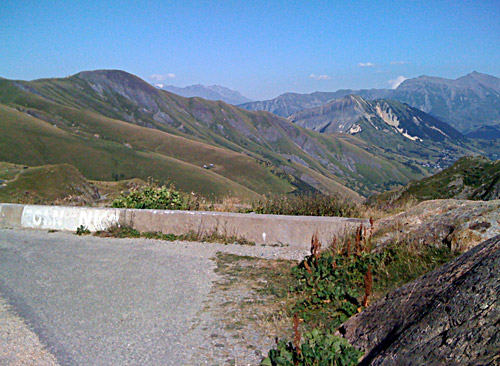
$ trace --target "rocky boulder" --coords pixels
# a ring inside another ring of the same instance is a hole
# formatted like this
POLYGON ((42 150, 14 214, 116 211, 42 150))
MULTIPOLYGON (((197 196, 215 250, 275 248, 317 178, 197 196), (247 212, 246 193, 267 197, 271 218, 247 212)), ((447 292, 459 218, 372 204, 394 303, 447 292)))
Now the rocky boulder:
POLYGON ((412 242, 421 245, 430 245, 439 246, 444 245, 454 251, 464 252, 485 240, 500 234, 500 200, 488 201, 451 200, 435 200, 423 202, 403 212, 377 221, 373 237, 378 248, 394 243, 412 242))
POLYGON ((390 293, 348 321, 341 327, 340 332, 356 347, 362 349, 365 353, 360 365, 500 365, 500 235, 482 243, 449 263, 390 293))

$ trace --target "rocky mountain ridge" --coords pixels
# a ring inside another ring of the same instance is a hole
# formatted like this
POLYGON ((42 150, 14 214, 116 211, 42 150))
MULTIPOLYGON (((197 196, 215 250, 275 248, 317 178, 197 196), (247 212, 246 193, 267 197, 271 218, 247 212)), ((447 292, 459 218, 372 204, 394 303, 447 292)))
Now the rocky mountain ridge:
POLYGON ((394 90, 387 89, 355 90, 340 90, 336 92, 317 92, 309 94, 287 93, 270 100, 242 104, 241 107, 250 110, 265 110, 286 117, 305 109, 318 107, 334 99, 340 99, 349 94, 356 94, 368 100, 379 99, 390 99, 405 103, 421 110, 449 124, 461 132, 466 133, 480 126, 498 124, 500 120, 500 79, 494 76, 473 72, 454 80, 436 77, 424 76, 405 80, 394 90))
POLYGON ((323 133, 342 133, 356 136, 368 143, 410 158, 423 157, 428 154, 430 150, 441 151, 442 155, 447 151, 450 156, 467 145, 465 137, 451 126, 417 109, 395 101, 380 99, 368 101, 357 95, 349 95, 344 98, 332 101, 322 106, 298 112, 288 118, 294 124, 323 133))
POLYGON ((464 136, 459 132, 447 124, 414 108, 394 101, 379 99, 372 101, 368 101, 357 95, 349 95, 344 98, 332 101, 322 106, 296 113, 287 119, 300 126, 324 133, 341 133, 360 134, 366 129, 380 131, 391 130, 412 141, 420 140, 442 141, 446 139, 464 141, 464 136))
POLYGON ((319 107, 330 101, 343 98, 348 95, 358 95, 367 100, 385 98, 391 90, 387 89, 363 89, 359 90, 347 89, 343 89, 333 92, 315 92, 310 94, 290 93, 285 93, 271 100, 250 102, 239 105, 239 107, 249 110, 258 111, 267 111, 282 117, 288 117, 295 113, 306 109, 319 107))
POLYGON ((496 124, 500 122, 500 79, 493 76, 473 72, 462 77, 453 80, 441 78, 422 76, 417 78, 405 80, 390 96, 390 98, 401 101, 439 118, 449 123, 454 127, 463 132, 467 132, 478 126, 496 124))

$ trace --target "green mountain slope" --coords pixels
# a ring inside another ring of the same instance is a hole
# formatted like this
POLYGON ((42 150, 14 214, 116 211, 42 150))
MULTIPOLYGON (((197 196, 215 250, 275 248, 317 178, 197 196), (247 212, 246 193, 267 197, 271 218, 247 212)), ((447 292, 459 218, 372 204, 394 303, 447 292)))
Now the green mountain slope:
POLYGON ((97 196, 92 185, 85 178, 76 168, 68 164, 50 165, 35 167, 18 166, 8 163, 0 162, 0 178, 3 182, 0 186, 0 202, 29 203, 35 203, 39 204, 52 203, 57 200, 63 203, 68 202, 86 204, 93 203, 97 196))
POLYGON ((219 196, 232 194, 248 198, 256 197, 257 193, 239 184, 213 172, 177 159, 154 152, 136 150, 118 142, 97 138, 92 135, 65 131, 46 122, 8 107, 0 105, 0 160, 17 163, 24 163, 30 165, 39 165, 68 163, 78 168, 86 178, 97 180, 112 180, 116 175, 123 179, 137 177, 145 178, 150 177, 160 180, 171 178, 177 185, 187 191, 194 191, 208 196, 212 195, 219 196))
MULTIPOLYGON (((5 101, 26 113, 37 117, 66 130, 80 133, 99 134, 102 139, 109 139, 129 144, 129 140, 135 139, 141 148, 157 151, 199 165, 214 164, 214 171, 261 193, 276 192, 288 192, 298 189, 315 189, 306 183, 286 173, 260 154, 244 149, 202 126, 192 117, 188 119, 190 109, 180 110, 179 104, 187 108, 189 103, 196 102, 206 103, 213 108, 220 103, 204 101, 198 98, 191 100, 158 90, 134 76, 121 72, 116 72, 120 75, 125 75, 128 79, 127 83, 139 81, 139 87, 135 86, 132 93, 140 94, 143 89, 151 93, 148 98, 157 98, 164 108, 172 113, 176 121, 181 121, 199 136, 191 136, 163 123, 156 123, 149 114, 144 112, 145 108, 136 109, 139 120, 117 111, 123 107, 113 105, 120 96, 114 95, 114 101, 108 104, 97 95, 93 95, 93 89, 89 86, 84 90, 81 79, 76 78, 76 85, 73 78, 42 80, 31 83, 21 82, 0 81, 0 101, 5 101), (149 129, 140 129, 141 133, 130 124, 104 118, 101 114, 110 115, 136 124, 173 132, 190 138, 184 140, 178 136, 149 129), (220 148, 196 142, 203 139, 216 146, 214 139, 222 142, 220 148), (165 105, 165 96, 172 97, 166 100, 172 104, 165 105), (87 104, 85 109, 81 104, 87 104), (38 89, 32 88, 34 84, 38 89)), ((359 199, 357 194, 340 185, 331 178, 324 177, 317 188, 327 193, 338 193, 359 199)), ((252 148, 256 150, 263 149, 256 143, 252 142, 252 148)), ((299 166, 298 170, 311 170, 306 167, 299 166)), ((229 107, 226 103, 221 105, 229 107)))
POLYGON ((418 201, 437 199, 457 199, 480 200, 489 200, 500 199, 500 161, 493 161, 481 156, 469 156, 460 159, 450 167, 432 176, 416 181, 411 182, 406 186, 393 191, 384 193, 370 198, 368 203, 374 205, 397 205, 410 199, 414 199, 418 201))

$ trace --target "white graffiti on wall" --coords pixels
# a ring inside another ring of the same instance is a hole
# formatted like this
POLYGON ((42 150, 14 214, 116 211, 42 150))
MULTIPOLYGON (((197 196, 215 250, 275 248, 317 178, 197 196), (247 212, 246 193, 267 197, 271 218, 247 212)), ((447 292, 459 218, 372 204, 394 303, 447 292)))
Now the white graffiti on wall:
POLYGON ((103 230, 114 224, 118 223, 119 217, 119 211, 112 209, 97 209, 87 208, 47 206, 24 206, 21 221, 22 227, 33 228, 64 230, 68 230, 72 231, 82 225, 92 231, 103 230))

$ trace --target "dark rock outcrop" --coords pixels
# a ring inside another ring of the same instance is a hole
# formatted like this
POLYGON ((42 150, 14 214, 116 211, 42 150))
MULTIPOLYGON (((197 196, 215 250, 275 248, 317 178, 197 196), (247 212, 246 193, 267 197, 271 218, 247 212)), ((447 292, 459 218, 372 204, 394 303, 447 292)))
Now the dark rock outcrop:
POLYGON ((361 313, 344 323, 340 331, 353 345, 364 350, 365 354, 359 365, 500 365, 500 271, 500 235, 484 242, 442 267, 390 293, 361 313))

